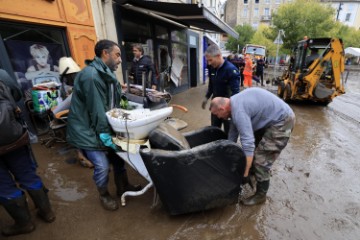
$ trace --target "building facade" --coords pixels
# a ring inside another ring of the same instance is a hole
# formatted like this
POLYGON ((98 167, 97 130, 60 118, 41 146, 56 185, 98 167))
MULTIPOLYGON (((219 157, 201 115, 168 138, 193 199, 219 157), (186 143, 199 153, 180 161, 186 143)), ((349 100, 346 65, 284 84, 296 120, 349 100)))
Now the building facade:
POLYGON ((260 24, 264 24, 271 25, 271 19, 272 13, 278 9, 281 4, 287 3, 293 0, 227 0, 225 8, 225 15, 224 19, 231 27, 235 27, 237 25, 249 24, 256 29, 260 24))
POLYGON ((353 27, 357 29, 360 29, 360 2, 358 1, 352 1, 332 0, 322 0, 323 3, 326 3, 331 5, 335 10, 335 14, 334 18, 344 24, 350 27, 353 27))
POLYGON ((1 0, 0 17, 0 52, 2 57, 0 60, 0 66, 16 76, 20 75, 25 72, 31 61, 31 55, 29 49, 34 44, 43 45, 49 49, 52 64, 58 64, 59 57, 68 56, 72 56, 80 66, 84 66, 84 60, 93 57, 93 49, 97 39, 94 24, 90 1, 86 0, 68 1, 64 0, 56 1, 51 1, 35 0, 28 2, 20 0, 1 0))
POLYGON ((133 0, 123 1, 119 0, 114 3, 113 7, 118 40, 122 44, 123 62, 123 74, 126 82, 126 73, 130 70, 133 58, 131 45, 135 43, 141 43, 144 48, 145 55, 149 55, 154 63, 156 75, 159 81, 161 89, 164 89, 174 94, 195 86, 202 82, 204 78, 203 75, 205 62, 203 58, 204 45, 212 43, 219 44, 219 37, 213 34, 216 32, 226 32, 237 37, 237 33, 218 17, 215 10, 211 8, 217 1, 209 1, 210 9, 201 2, 194 3, 175 1, 143 1, 133 0))

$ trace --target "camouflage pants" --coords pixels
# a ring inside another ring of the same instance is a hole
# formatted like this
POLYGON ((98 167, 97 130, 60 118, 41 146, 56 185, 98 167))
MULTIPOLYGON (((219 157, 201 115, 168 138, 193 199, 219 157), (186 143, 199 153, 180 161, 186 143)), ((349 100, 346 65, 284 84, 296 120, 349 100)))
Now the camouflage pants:
POLYGON ((254 158, 251 170, 255 175, 257 181, 268 181, 270 178, 270 170, 274 162, 278 157, 287 144, 291 134, 293 128, 295 124, 295 115, 291 114, 282 121, 274 125, 262 130, 255 132, 255 144, 256 146, 254 154, 254 158))

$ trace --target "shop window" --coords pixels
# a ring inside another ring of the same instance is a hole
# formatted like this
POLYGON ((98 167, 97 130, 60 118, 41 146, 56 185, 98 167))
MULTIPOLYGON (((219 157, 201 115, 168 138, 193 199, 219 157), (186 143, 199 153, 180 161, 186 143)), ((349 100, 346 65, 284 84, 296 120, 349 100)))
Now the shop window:
POLYGON ((133 52, 133 45, 136 44, 141 44, 142 47, 144 51, 144 54, 142 55, 149 56, 150 56, 151 60, 154 61, 154 56, 153 43, 152 39, 148 39, 142 42, 125 42, 125 45, 124 45, 126 53, 126 67, 127 65, 126 72, 127 70, 129 75, 131 73, 131 69, 133 64, 134 56, 132 50, 133 52))
POLYGON ((168 32, 167 28, 156 25, 155 28, 155 32, 156 38, 161 39, 167 40, 168 38, 168 32))
POLYGON ((187 46, 179 43, 172 43, 172 57, 171 55, 172 60, 171 75, 171 80, 177 87, 187 85, 189 84, 187 72, 188 71, 187 62, 188 57, 187 54, 187 46))
POLYGON ((126 19, 122 19, 122 22, 123 32, 127 34, 123 37, 133 42, 140 41, 137 39, 141 39, 142 42, 143 40, 151 37, 150 24, 139 19, 131 18, 131 20, 126 19))
POLYGON ((185 43, 187 42, 186 37, 186 33, 185 31, 181 31, 175 30, 176 31, 171 31, 171 40, 173 41, 185 43))
POLYGON ((54 81, 60 84, 58 68, 60 58, 64 56, 68 56, 68 46, 64 30, 60 28, 44 28, 37 26, 0 22, 0 32, 1 40, 6 48, 1 50, 1 55, 4 59, 5 55, 10 62, 18 82, 21 86, 26 98, 27 99, 31 99, 31 89, 33 85, 47 81, 54 81))

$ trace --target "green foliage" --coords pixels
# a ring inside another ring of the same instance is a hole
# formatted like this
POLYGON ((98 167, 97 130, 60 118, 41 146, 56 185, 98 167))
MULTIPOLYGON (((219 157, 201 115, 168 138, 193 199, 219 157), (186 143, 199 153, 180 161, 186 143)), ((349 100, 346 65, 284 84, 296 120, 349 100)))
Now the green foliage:
POLYGON ((342 39, 344 43, 344 48, 349 47, 360 47, 360 30, 356 30, 356 29, 337 22, 335 28, 332 30, 331 35, 342 39))
POLYGON ((334 37, 330 35, 336 24, 334 18, 335 10, 328 4, 321 3, 317 0, 295 0, 297 1, 281 5, 277 11, 272 14, 273 25, 271 35, 272 39, 276 38, 279 29, 283 29, 286 35, 283 39, 284 43, 282 47, 289 50, 300 40, 306 35, 310 38, 327 37, 334 37))
POLYGON ((243 24, 245 25, 239 25, 235 26, 234 30, 239 34, 239 38, 237 39, 234 38, 230 36, 227 43, 225 44, 225 48, 230 51, 235 52, 237 52, 239 45, 239 49, 240 53, 242 49, 245 45, 245 44, 249 43, 256 31, 248 24, 243 24))
POLYGON ((272 14, 272 23, 271 27, 260 25, 256 32, 249 24, 239 25, 234 28, 239 33, 239 40, 231 37, 225 45, 226 49, 231 51, 236 52, 239 44, 240 52, 245 44, 251 43, 266 46, 268 56, 275 56, 277 45, 273 43, 277 36, 280 29, 285 30, 285 37, 282 38, 284 43, 280 48, 280 54, 289 54, 295 45, 306 36, 309 38, 334 37, 343 39, 344 47, 360 47, 360 30, 347 26, 335 20, 335 16, 336 10, 326 3, 315 0, 295 0, 295 1, 283 4, 272 14))
POLYGON ((266 25, 260 25, 259 27, 253 36, 250 42, 248 42, 248 43, 260 45, 265 46, 267 51, 267 55, 274 56, 276 55, 276 48, 278 47, 272 42, 274 41, 266 37, 269 35, 270 28, 266 25))

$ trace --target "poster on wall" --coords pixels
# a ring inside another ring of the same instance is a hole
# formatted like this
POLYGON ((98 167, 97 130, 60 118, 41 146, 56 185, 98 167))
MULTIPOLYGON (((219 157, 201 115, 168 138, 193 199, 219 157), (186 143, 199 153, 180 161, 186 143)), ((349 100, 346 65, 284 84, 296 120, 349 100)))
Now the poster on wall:
POLYGON ((30 41, 12 40, 6 40, 5 45, 14 71, 18 81, 21 86, 26 98, 31 98, 30 89, 34 86, 44 84, 48 84, 52 86, 60 86, 58 62, 60 58, 64 55, 61 44, 55 43, 47 43, 30 41))

